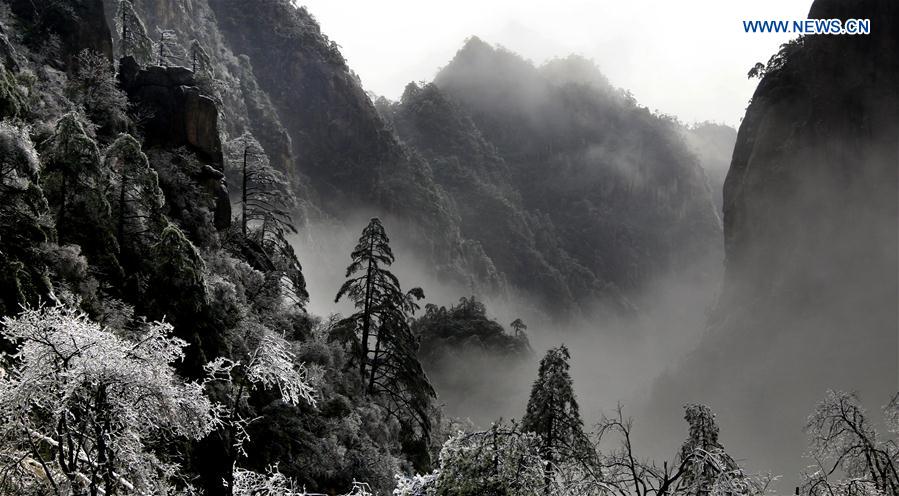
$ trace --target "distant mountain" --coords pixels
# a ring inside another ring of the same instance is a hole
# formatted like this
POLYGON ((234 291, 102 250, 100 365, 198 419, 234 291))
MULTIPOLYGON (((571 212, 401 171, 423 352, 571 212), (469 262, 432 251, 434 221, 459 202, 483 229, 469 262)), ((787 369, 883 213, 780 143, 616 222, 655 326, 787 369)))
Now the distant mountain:
POLYGON ((432 83, 423 87, 408 86, 399 104, 380 106, 404 142, 421 153, 431 165, 436 183, 445 189, 459 213, 462 236, 476 240, 511 285, 535 295, 546 308, 562 310, 574 307, 584 310, 601 301, 621 310, 629 307, 628 299, 655 278, 715 258, 721 229, 709 185, 699 161, 681 137, 682 126, 638 106, 628 95, 612 88, 592 62, 575 56, 554 60, 539 68, 510 52, 472 37, 432 83))

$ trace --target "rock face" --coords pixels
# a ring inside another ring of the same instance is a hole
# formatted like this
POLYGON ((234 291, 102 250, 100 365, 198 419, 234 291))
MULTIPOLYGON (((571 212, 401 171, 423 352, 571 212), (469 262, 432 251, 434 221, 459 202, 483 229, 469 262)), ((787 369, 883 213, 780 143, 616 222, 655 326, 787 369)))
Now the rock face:
POLYGON ((218 111, 215 101, 202 93, 195 85, 193 73, 188 69, 181 67, 170 67, 150 66, 142 70, 132 57, 127 57, 120 62, 120 84, 129 97, 140 109, 141 105, 151 114, 143 126, 146 146, 176 148, 185 145, 221 170, 223 162, 222 145, 218 131, 218 111))
POLYGON ((708 401, 720 415, 745 429, 730 436, 739 455, 756 461, 754 467, 794 475, 805 465, 800 457, 806 441, 801 430, 806 417, 828 388, 859 391, 872 408, 887 402, 896 391, 897 365, 897 227, 899 140, 899 4, 891 0, 817 0, 811 8, 811 18, 871 18, 871 36, 810 36, 787 46, 774 58, 756 91, 742 123, 724 189, 724 226, 726 257, 726 277, 722 295, 711 320, 710 336, 679 372, 659 385, 658 395, 665 408, 690 400, 708 401))
POLYGON ((230 226, 230 202, 223 181, 224 161, 218 125, 218 109, 214 99, 202 94, 195 84, 193 73, 186 68, 152 66, 142 69, 131 56, 120 61, 119 81, 121 86, 135 106, 149 115, 142 125, 144 136, 144 147, 170 149, 185 147, 197 154, 198 158, 211 167, 203 177, 197 179, 207 186, 216 198, 215 226, 221 229, 230 226))
POLYGON ((37 37, 43 37, 47 33, 53 33, 59 37, 62 60, 65 68, 72 69, 75 58, 82 50, 89 49, 97 52, 112 60, 113 51, 110 28, 107 23, 102 0, 72 0, 68 2, 38 2, 30 0, 10 0, 10 6, 14 14, 24 20, 34 23, 39 33, 37 37))

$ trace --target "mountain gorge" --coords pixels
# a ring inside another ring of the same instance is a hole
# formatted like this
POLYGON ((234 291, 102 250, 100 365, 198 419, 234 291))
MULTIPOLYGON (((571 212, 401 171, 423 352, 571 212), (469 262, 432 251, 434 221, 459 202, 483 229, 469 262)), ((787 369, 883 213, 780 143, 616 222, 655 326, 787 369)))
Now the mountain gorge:
MULTIPOLYGON (((141 0, 134 3, 148 25, 177 31, 180 40, 200 39, 216 60, 222 102, 224 131, 231 137, 250 129, 279 168, 290 175, 299 190, 307 220, 329 219, 339 225, 361 210, 389 216, 399 223, 394 235, 411 246, 438 279, 488 295, 516 294, 533 301, 542 312, 555 315, 588 314, 602 307, 618 313, 634 311, 631 298, 660 276, 715 260, 720 226, 710 199, 712 195, 699 163, 679 136, 680 125, 653 115, 610 86, 590 62, 575 58, 559 60, 538 70, 515 55, 472 38, 427 89, 410 88, 402 102, 380 105, 379 113, 333 43, 324 36, 310 14, 286 2, 260 1, 254 19, 246 19, 243 2, 222 0, 182 2, 141 0)), ((701 269, 714 272, 715 262, 701 269)))

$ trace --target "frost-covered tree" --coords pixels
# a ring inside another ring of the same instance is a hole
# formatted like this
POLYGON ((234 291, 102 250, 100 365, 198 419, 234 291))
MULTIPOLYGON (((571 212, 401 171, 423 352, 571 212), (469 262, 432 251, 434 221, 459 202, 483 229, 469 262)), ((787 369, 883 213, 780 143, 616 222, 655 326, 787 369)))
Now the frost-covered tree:
POLYGON ((228 183, 239 185, 236 189, 240 194, 240 227, 244 237, 248 237, 254 224, 263 229, 262 236, 275 231, 285 233, 296 233, 289 211, 296 206, 296 201, 284 176, 272 166, 268 157, 263 148, 252 134, 245 133, 226 144, 227 162, 229 167, 228 174, 235 180, 228 183))
POLYGON ((547 462, 544 485, 548 492, 554 477, 554 468, 556 464, 577 460, 592 465, 595 454, 583 429, 583 425, 573 387, 573 383, 569 370, 570 353, 563 344, 558 348, 550 349, 540 363, 537 380, 533 384, 525 415, 522 420, 522 428, 526 431, 536 433, 540 438, 542 458, 547 462))
POLYGON ((153 58, 153 43, 144 24, 137 13, 131 0, 119 0, 116 16, 116 27, 120 37, 122 57, 131 56, 140 64, 149 64, 153 58))
MULTIPOLYGON (((152 317, 167 316, 178 328, 180 335, 188 339, 191 344, 198 345, 202 344, 197 336, 191 332, 191 326, 199 319, 203 318, 203 313, 209 302, 204 274, 205 267, 204 262, 198 250, 177 226, 166 221, 166 226, 148 252, 146 260, 142 260, 143 270, 149 271, 141 304, 152 317)), ((192 349, 191 353, 198 353, 200 349, 192 349)), ((187 365, 195 365, 192 360, 187 365)))
POLYGON ((767 493, 767 489, 773 478, 767 475, 756 475, 746 474, 733 459, 717 442, 717 428, 714 423, 714 417, 706 406, 687 405, 685 418, 690 426, 690 433, 677 457, 671 462, 663 462, 661 466, 640 456, 633 447, 633 420, 624 417, 622 407, 618 407, 616 416, 602 418, 595 436, 594 445, 601 445, 608 441, 610 436, 618 436, 620 444, 618 449, 601 456, 600 465, 602 470, 599 481, 615 493, 639 496, 665 496, 706 494, 717 496, 759 496, 767 493))
POLYGON ((283 297, 302 309, 309 300, 301 265, 288 237, 298 232, 292 221, 291 211, 296 207, 296 200, 285 177, 273 168, 265 151, 252 134, 246 133, 226 144, 227 172, 232 184, 240 184, 240 213, 239 224, 241 239, 238 244, 246 257, 263 259, 253 263, 257 268, 276 275, 275 279, 279 281, 283 297))
POLYGON ((177 33, 173 30, 163 29, 158 29, 158 40, 156 44, 157 52, 157 64, 164 67, 184 64, 187 58, 187 55, 184 48, 179 41, 177 33))
POLYGON ((196 85, 206 94, 218 100, 221 98, 220 91, 222 82, 217 79, 215 68, 212 57, 202 43, 195 39, 190 42, 188 54, 196 85))
POLYGON ((40 186, 40 164, 37 153, 26 130, 8 122, 0 122, 0 210, 0 314, 16 313, 22 304, 35 301, 46 290, 40 262, 36 247, 47 240, 47 235, 51 230, 44 220, 48 209, 47 201, 40 186))
POLYGON ((198 40, 195 39, 191 41, 189 52, 192 70, 196 78, 206 77, 210 79, 214 77, 214 69, 211 57, 208 52, 198 40))
POLYGON ((543 482, 543 462, 540 452, 540 439, 534 434, 521 431, 514 424, 509 426, 494 424, 490 430, 471 433, 460 433, 448 440, 441 449, 439 457, 439 469, 433 482, 436 496, 474 496, 486 494, 503 495, 540 495, 543 482))
POLYGON ((206 398, 201 383, 185 383, 176 376, 173 365, 183 357, 184 342, 171 336, 172 326, 159 322, 144 322, 129 331, 104 328, 81 313, 58 304, 24 310, 20 315, 3 319, 0 334, 18 346, 7 365, 7 372, 0 380, 0 464, 3 468, 0 491, 5 494, 24 494, 21 490, 40 488, 40 494, 168 494, 178 473, 177 464, 161 455, 159 449, 176 438, 201 439, 217 426, 218 409, 206 398))
POLYGON ((106 136, 113 135, 116 131, 125 129, 129 120, 126 114, 128 103, 127 96, 119 89, 114 68, 111 62, 104 56, 92 50, 84 50, 77 56, 77 70, 70 78, 66 89, 70 99, 84 108, 86 114, 99 128, 99 133, 106 136))
MULTIPOLYGON (((268 468, 264 474, 239 468, 235 470, 233 496, 325 496, 320 493, 313 493, 307 492, 305 487, 301 487, 295 482, 280 472, 277 466, 268 468)), ((354 481, 350 492, 340 496, 375 496, 368 484, 354 481)))
POLYGON ((102 190, 109 176, 103 166, 97 143, 89 134, 87 125, 78 113, 70 113, 63 116, 57 124, 53 134, 42 146, 45 168, 42 183, 56 221, 58 241, 62 244, 69 243, 78 244, 87 257, 111 280, 120 280, 122 275, 118 260, 119 246, 115 237, 115 226, 110 205, 102 190))
POLYGON ((252 390, 265 390, 276 391, 283 402, 289 405, 297 405, 301 402, 316 405, 315 393, 311 383, 309 373, 305 366, 297 361, 286 340, 258 322, 247 321, 242 324, 244 331, 243 340, 250 349, 244 358, 236 360, 220 357, 206 365, 207 372, 227 387, 227 406, 223 416, 229 461, 234 468, 224 482, 229 494, 278 494, 262 492, 246 492, 247 485, 258 485, 262 481, 278 485, 283 478, 271 475, 261 478, 237 467, 239 461, 246 456, 245 445, 250 439, 246 428, 254 419, 249 417, 250 410, 248 402, 252 390))
POLYGON ((142 248, 157 240, 167 222, 164 217, 163 210, 165 199, 159 187, 157 174, 149 165, 148 159, 142 151, 140 143, 133 137, 127 134, 121 134, 110 146, 104 157, 105 167, 112 175, 107 191, 107 198, 111 205, 116 226, 116 239, 124 254, 138 254, 142 248))
POLYGON ((856 395, 839 391, 828 391, 826 398, 818 405, 808 420, 806 428, 811 443, 810 456, 815 463, 805 477, 802 493, 811 496, 874 496, 899 494, 899 447, 896 436, 899 431, 899 404, 896 397, 885 407, 885 416, 891 437, 880 438, 856 395))
POLYGON ((711 494, 722 473, 733 473, 739 469, 736 463, 726 453, 723 447, 718 441, 719 431, 715 416, 707 406, 699 404, 690 404, 685 406, 685 419, 689 426, 689 436, 682 446, 679 458, 681 464, 685 470, 679 485, 687 492, 695 496, 702 496, 711 494))

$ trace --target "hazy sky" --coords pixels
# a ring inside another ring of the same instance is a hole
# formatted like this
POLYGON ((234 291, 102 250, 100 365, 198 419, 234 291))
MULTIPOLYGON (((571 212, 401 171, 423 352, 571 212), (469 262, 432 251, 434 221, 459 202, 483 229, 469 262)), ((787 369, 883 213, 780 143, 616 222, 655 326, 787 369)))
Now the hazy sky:
POLYGON ((448 63, 467 37, 474 34, 490 43, 502 45, 538 63, 552 57, 576 53, 593 59, 615 86, 629 89, 643 106, 677 116, 686 122, 710 120, 737 126, 757 81, 747 81, 746 73, 756 61, 766 61, 790 35, 744 33, 742 19, 805 19, 812 0, 542 0, 463 0, 445 1, 411 0, 295 0, 307 6, 330 38, 339 44, 352 69, 360 75, 366 89, 396 100, 409 81, 431 80, 439 68, 448 63))

